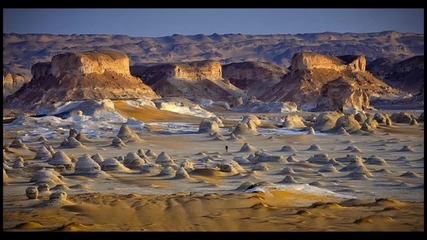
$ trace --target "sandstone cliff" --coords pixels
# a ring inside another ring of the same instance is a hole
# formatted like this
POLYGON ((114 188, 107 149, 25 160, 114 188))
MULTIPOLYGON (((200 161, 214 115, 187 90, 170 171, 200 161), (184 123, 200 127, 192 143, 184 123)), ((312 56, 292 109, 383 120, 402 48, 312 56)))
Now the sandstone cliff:
POLYGON ((139 77, 148 85, 153 88, 156 92, 163 97, 207 98, 216 101, 222 100, 230 101, 236 97, 244 95, 244 92, 240 89, 236 87, 227 80, 222 78, 222 68, 219 62, 215 61, 195 61, 197 62, 177 63, 172 63, 149 66, 140 65, 131 67, 131 71, 132 75, 139 77))
POLYGON ((239 88, 247 91, 247 95, 257 97, 261 95, 268 89, 279 82, 286 75, 287 71, 286 69, 277 65, 272 63, 262 62, 242 62, 240 63, 235 63, 227 64, 222 66, 223 70, 223 77, 239 88))
MULTIPOLYGON (((398 91, 375 77, 365 70, 366 66, 366 59, 362 56, 345 56, 337 57, 329 56, 313 53, 300 53, 294 55, 290 69, 290 73, 280 82, 273 87, 259 98, 266 101, 292 101, 297 103, 301 110, 311 110, 315 108, 323 86, 329 82, 341 78, 347 81, 352 81, 351 85, 341 85, 346 87, 354 86, 370 96, 383 96, 389 94, 397 93, 398 91)), ((334 110, 339 110, 338 104, 334 110)))
POLYGON ((91 99, 102 99, 106 98, 113 99, 149 98, 148 99, 158 98, 158 95, 149 87, 142 83, 140 79, 130 75, 129 64, 129 59, 123 53, 106 50, 101 51, 93 51, 74 53, 66 53, 57 55, 52 58, 52 62, 37 63, 33 65, 31 71, 33 76, 32 80, 6 99, 6 106, 16 107, 33 108, 44 103, 63 101, 91 99))
POLYGON ((342 71, 347 70, 355 72, 360 71, 365 71, 366 65, 366 60, 364 56, 360 56, 346 55, 338 57, 331 56, 325 55, 309 52, 301 52, 303 53, 298 53, 293 56, 291 64, 291 69, 299 70, 302 71, 312 69, 331 69, 337 71, 342 71))
POLYGON ((3 99, 8 96, 12 94, 16 91, 24 84, 27 82, 29 81, 25 79, 24 76, 18 75, 14 75, 10 73, 3 73, 3 99))
POLYGON ((51 72, 54 77, 59 77, 63 74, 70 74, 78 76, 84 76, 92 73, 99 74, 103 74, 107 71, 125 75, 130 75, 129 64, 129 59, 126 54, 120 52, 108 50, 97 51, 76 52, 72 52, 55 55, 52 59, 51 72))
POLYGON ((184 63, 174 64, 173 71, 169 75, 173 78, 192 80, 200 80, 204 79, 215 80, 222 80, 222 69, 221 64, 217 61, 196 61, 198 62, 184 63))

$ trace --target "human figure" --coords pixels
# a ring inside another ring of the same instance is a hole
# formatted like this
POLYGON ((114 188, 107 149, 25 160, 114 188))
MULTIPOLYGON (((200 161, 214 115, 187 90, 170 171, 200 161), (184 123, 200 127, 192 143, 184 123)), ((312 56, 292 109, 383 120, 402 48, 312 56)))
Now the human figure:
POLYGON ((228 152, 228 145, 225 145, 225 151, 228 152))

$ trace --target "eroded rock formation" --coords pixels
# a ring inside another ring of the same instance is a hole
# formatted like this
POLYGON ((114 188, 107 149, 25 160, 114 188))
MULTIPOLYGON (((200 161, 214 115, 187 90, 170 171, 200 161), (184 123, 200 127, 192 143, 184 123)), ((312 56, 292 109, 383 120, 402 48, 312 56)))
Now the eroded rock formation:
POLYGON ((237 97, 244 95, 244 91, 238 88, 222 77, 222 68, 219 62, 207 60, 208 61, 201 61, 182 63, 172 63, 149 66, 131 66, 131 73, 135 76, 140 77, 145 83, 153 88, 157 93, 163 97, 207 98, 216 101, 223 100, 230 101, 237 97))
POLYGON ((359 87, 357 83, 350 80, 339 78, 339 79, 329 82, 323 85, 321 89, 316 108, 314 109, 317 111, 333 111, 338 109, 346 113, 351 113, 357 111, 367 110, 372 109, 370 106, 369 97, 364 90, 359 87))
POLYGON ((83 100, 90 99, 102 99, 106 98, 113 99, 146 98, 151 99, 158 98, 158 95, 138 78, 131 76, 129 68, 129 59, 124 53, 108 50, 102 50, 100 51, 92 51, 73 53, 65 53, 57 55, 52 58, 52 62, 36 63, 31 70, 33 77, 31 81, 12 95, 7 98, 6 102, 11 106, 17 106, 29 108, 38 106, 44 103, 53 103, 57 101, 83 100))
POLYGON ((336 71, 341 71, 348 70, 356 72, 357 71, 365 71, 366 67, 366 60, 364 56, 360 55, 352 56, 354 55, 348 55, 336 57, 325 55, 309 52, 301 52, 303 53, 298 53, 293 56, 291 64, 291 69, 300 70, 300 71, 312 69, 332 69, 336 71))
POLYGON ((99 74, 103 74, 107 71, 109 72, 113 72, 125 75, 130 75, 129 64, 129 59, 126 54, 117 51, 105 50, 100 51, 94 50, 96 51, 76 52, 71 52, 55 55, 52 59, 51 72, 54 77, 59 77, 63 74, 70 74, 74 75, 81 76, 87 75, 93 73, 99 74))
POLYGON ((25 83, 29 81, 25 79, 24 76, 11 74, 12 73, 3 73, 3 98, 4 98, 12 94, 25 84, 25 83))
MULTIPOLYGON (((354 107, 353 104, 367 104, 366 96, 373 95, 380 96, 398 92, 398 91, 365 71, 366 63, 364 56, 351 56, 349 55, 337 57, 324 55, 315 53, 298 53, 293 56, 290 69, 291 71, 286 77, 259 98, 265 101, 292 101, 297 103, 301 110, 312 110, 317 108, 319 99, 323 101, 322 106, 333 99, 338 102, 333 104, 333 108, 327 107, 328 110, 342 110, 342 107, 354 107), (341 97, 338 91, 346 92, 341 97), (325 87, 324 87, 327 83, 331 83, 325 87)), ((369 108, 369 106, 363 106, 357 105, 356 108, 369 108)))

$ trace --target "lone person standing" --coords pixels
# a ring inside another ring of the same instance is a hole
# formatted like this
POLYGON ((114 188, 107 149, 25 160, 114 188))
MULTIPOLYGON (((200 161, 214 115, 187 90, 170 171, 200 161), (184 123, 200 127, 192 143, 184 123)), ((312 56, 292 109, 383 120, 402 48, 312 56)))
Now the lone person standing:
POLYGON ((228 152, 228 145, 225 145, 225 152, 228 152))

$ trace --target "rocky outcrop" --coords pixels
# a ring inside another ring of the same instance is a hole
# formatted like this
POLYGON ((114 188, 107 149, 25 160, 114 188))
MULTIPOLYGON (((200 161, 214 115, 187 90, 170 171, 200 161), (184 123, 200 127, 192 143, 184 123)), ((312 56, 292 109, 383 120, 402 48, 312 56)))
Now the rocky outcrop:
MULTIPOLYGON (((342 107, 354 107, 353 104, 366 104, 365 96, 381 96, 399 92, 373 76, 369 72, 365 71, 366 61, 363 56, 344 56, 336 57, 313 53, 297 53, 292 59, 291 71, 286 77, 260 97, 261 100, 268 101, 292 101, 297 103, 300 109, 305 110, 315 110, 320 100, 324 101, 319 108, 320 110, 324 104, 338 97, 340 103, 333 103, 332 107, 325 107, 329 110, 342 110, 342 107), (338 92, 341 88, 346 89, 344 96, 337 96, 338 92), (324 87, 327 83, 331 83, 325 87, 324 87), (347 100, 340 99, 343 98, 347 100)), ((360 108, 360 106, 355 106, 355 108, 360 108)), ((364 106, 366 109, 370 106, 364 106)))
POLYGON ((406 112, 401 112, 397 113, 393 113, 390 118, 393 122, 398 123, 406 123, 410 124, 413 120, 416 120, 416 118, 412 115, 406 112))
POLYGON ((369 96, 358 86, 356 82, 355 82, 341 78, 327 83, 322 86, 316 107, 314 110, 317 111, 333 111, 338 109, 346 113, 351 113, 356 111, 369 110, 373 108, 370 105, 369 96))
POLYGON ((158 98, 158 96, 151 88, 147 86, 139 79, 130 75, 129 64, 129 59, 124 53, 107 50, 101 51, 91 51, 75 53, 66 53, 57 55, 52 58, 52 62, 38 63, 33 66, 31 71, 33 76, 32 80, 18 91, 6 99, 6 105, 17 107, 33 108, 42 104, 52 103, 59 101, 70 101, 92 99, 103 99, 107 98, 112 99, 147 98, 149 99, 158 98))
POLYGON ((218 80, 222 79, 222 69, 221 64, 217 61, 199 61, 197 62, 183 63, 175 64, 171 73, 169 73, 171 77, 175 78, 193 80, 209 79, 210 80, 218 80))
POLYGON ((41 80, 45 77, 53 74, 52 73, 51 68, 52 70, 52 63, 50 62, 40 62, 35 64, 34 64, 31 69, 32 78, 36 80, 41 80))
POLYGON ((268 89, 279 82, 286 75, 287 71, 286 69, 275 64, 266 62, 242 62, 238 63, 233 63, 227 64, 222 66, 223 70, 223 77, 239 88, 247 91, 248 95, 257 97, 261 95, 268 89))
POLYGON ((320 113, 318 117, 316 118, 314 126, 314 129, 320 131, 326 131, 330 130, 335 127, 336 123, 339 118, 343 116, 343 114, 339 112, 322 112, 324 113, 320 113))
POLYGON ((293 56, 291 64, 291 69, 296 71, 297 70, 302 71, 310 69, 332 69, 336 71, 342 71, 346 70, 355 71, 365 71, 366 65, 366 61, 365 57, 360 55, 356 56, 351 55, 347 55, 336 57, 325 55, 309 52, 301 52, 303 53, 298 53, 293 56))
POLYGON ((285 118, 285 119, 282 126, 287 128, 296 129, 300 128, 301 129, 306 128, 306 126, 303 121, 303 119, 301 116, 295 115, 287 115, 285 118))
POLYGON ((174 63, 160 64, 151 66, 141 65, 131 66, 131 73, 135 76, 141 77, 147 84, 152 84, 163 78, 172 78, 190 80, 196 81, 205 79, 214 80, 222 80, 222 68, 221 64, 217 61, 205 60, 207 61, 186 62, 178 63, 174 63))
POLYGON ((198 133, 211 133, 220 132, 220 130, 219 126, 217 122, 211 119, 203 119, 199 125, 199 128, 198 133))
POLYGON ((7 97, 7 96, 12 94, 15 92, 26 83, 29 81, 23 77, 25 76, 10 74, 12 73, 3 73, 3 98, 7 97))
POLYGON ((222 67, 218 61, 211 61, 203 61, 180 63, 172 63, 149 66, 139 65, 141 66, 132 66, 131 71, 132 75, 139 77, 147 84, 154 89, 157 93, 163 97, 207 98, 216 101, 231 101, 237 97, 243 96, 244 92, 222 77, 222 67))
POLYGON ((359 71, 363 72, 366 70, 366 66, 367 62, 365 56, 361 55, 343 55, 337 57, 343 61, 344 61, 345 67, 346 65, 345 69, 355 72, 359 71))
POLYGON ((106 71, 113 72, 125 75, 130 75, 129 64, 129 59, 126 54, 117 51, 105 50, 100 51, 94 50, 96 51, 76 52, 71 52, 55 55, 52 59, 51 72, 54 77, 59 77, 63 74, 70 74, 78 76, 82 76, 87 75, 92 73, 99 74, 104 74, 106 71))

